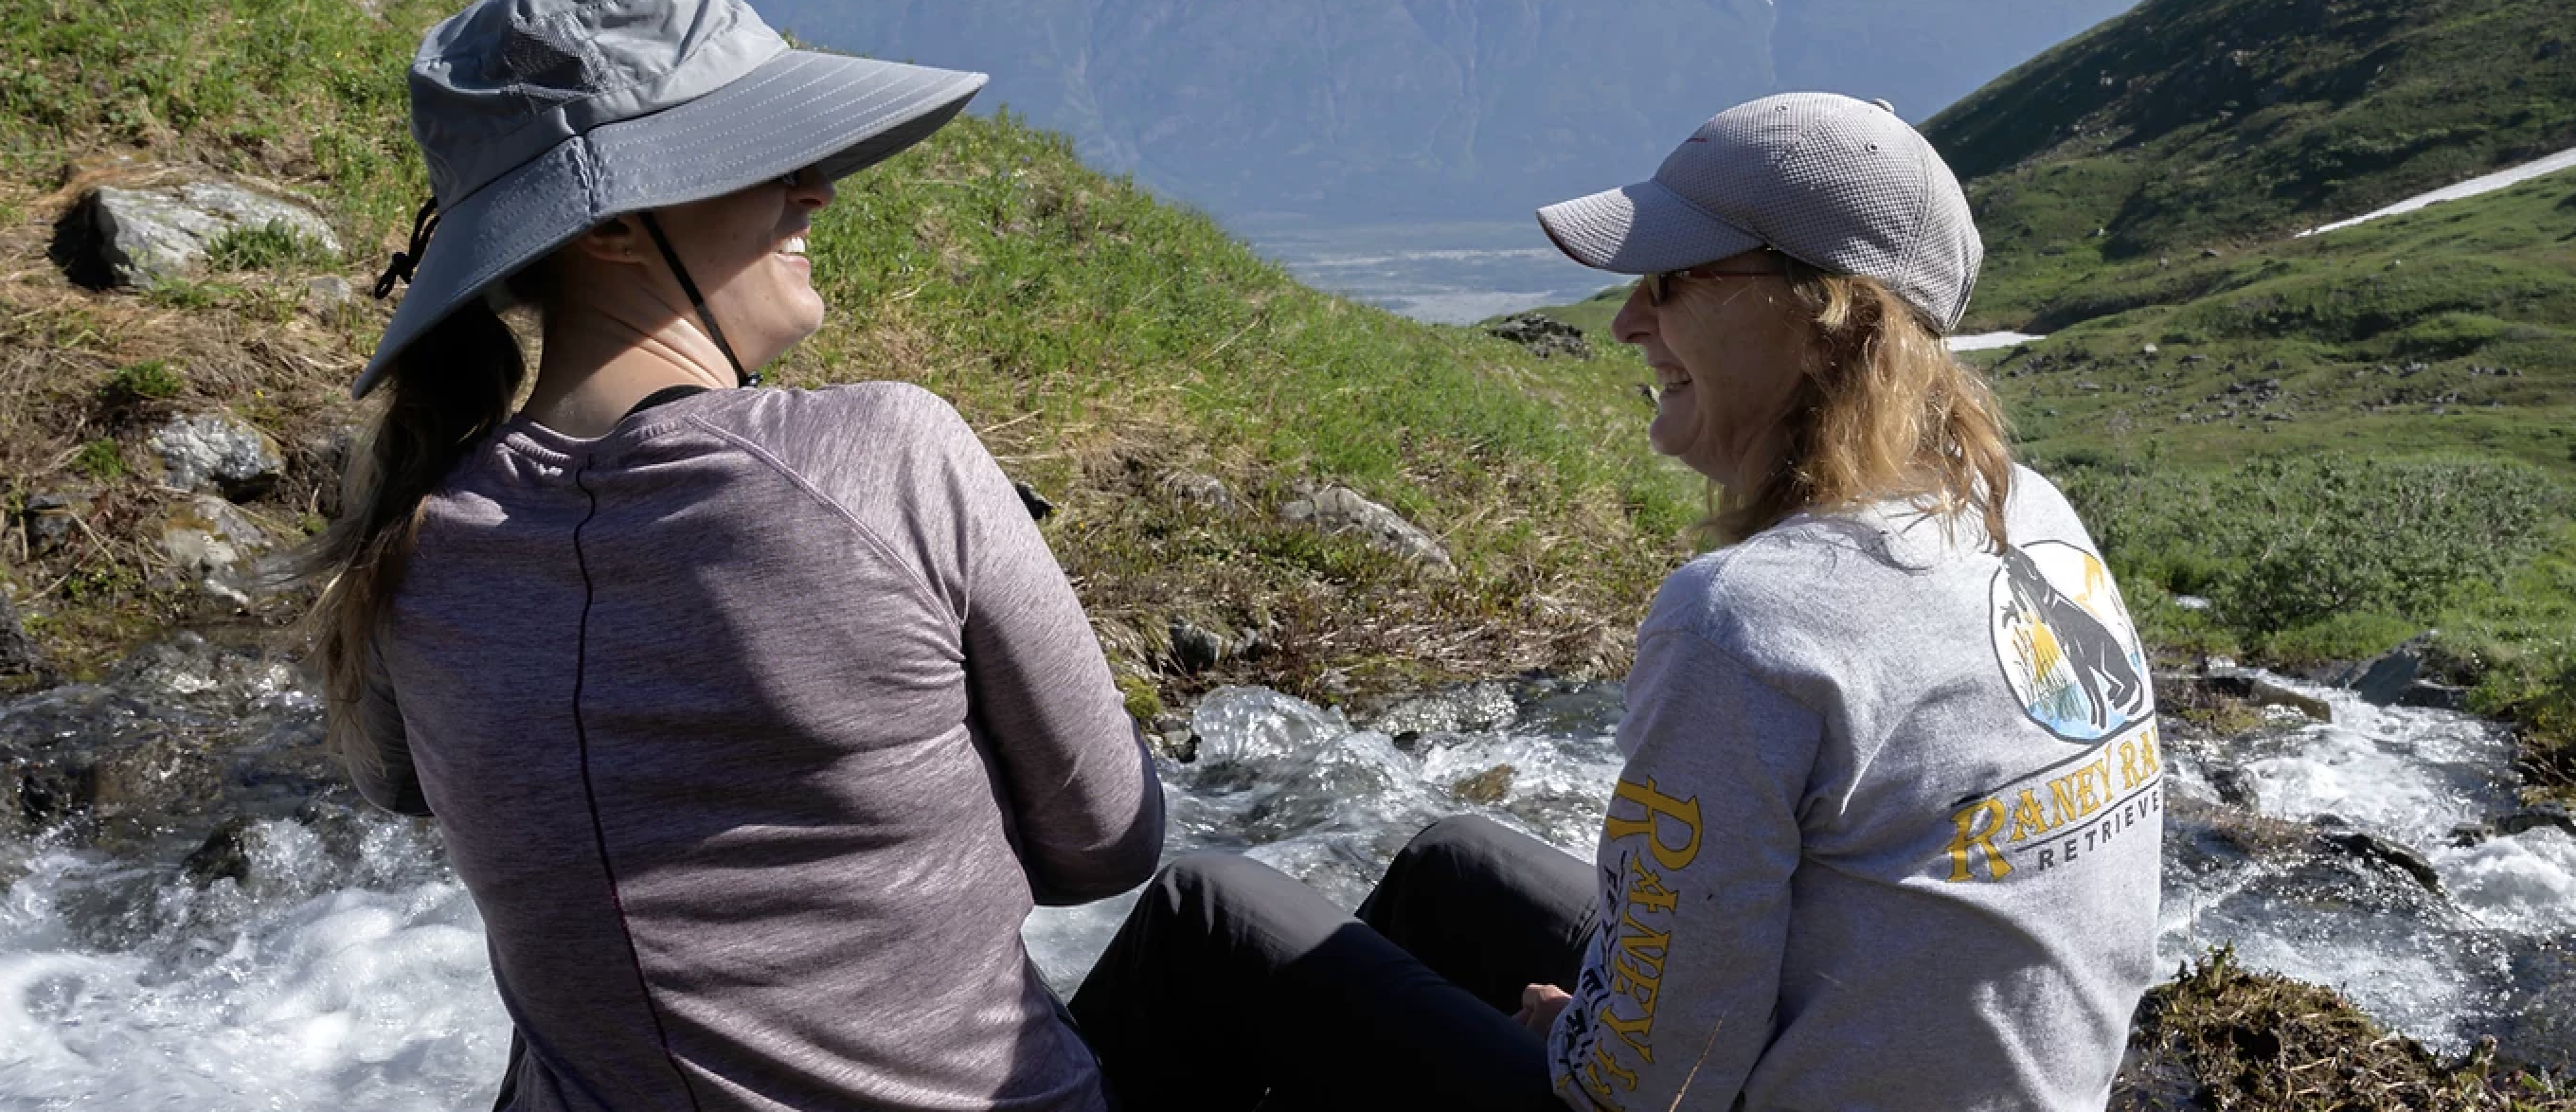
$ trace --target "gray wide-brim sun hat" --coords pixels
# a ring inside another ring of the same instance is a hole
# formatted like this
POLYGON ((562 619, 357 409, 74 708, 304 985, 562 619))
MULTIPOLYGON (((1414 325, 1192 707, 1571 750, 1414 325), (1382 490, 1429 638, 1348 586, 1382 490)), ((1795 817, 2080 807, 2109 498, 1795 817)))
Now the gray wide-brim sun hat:
POLYGON ((1884 102, 1823 93, 1789 93, 1748 102, 1714 116, 1668 156, 1650 180, 1541 208, 1537 218, 1553 242, 1577 263, 1611 272, 1638 275, 1695 267, 1766 246, 1827 272, 1876 278, 1922 313, 1938 332, 1949 332, 1963 318, 1982 263, 1983 245, 1959 180, 1931 144, 1884 102))
POLYGON ((436 207, 435 235, 423 246, 416 228, 407 291, 352 393, 361 398, 379 382, 401 350, 461 305, 609 217, 712 198, 810 166, 832 179, 855 173, 924 139, 953 118, 987 81, 986 76, 794 49, 741 0, 480 0, 429 31, 409 71, 413 134, 427 161, 436 207))

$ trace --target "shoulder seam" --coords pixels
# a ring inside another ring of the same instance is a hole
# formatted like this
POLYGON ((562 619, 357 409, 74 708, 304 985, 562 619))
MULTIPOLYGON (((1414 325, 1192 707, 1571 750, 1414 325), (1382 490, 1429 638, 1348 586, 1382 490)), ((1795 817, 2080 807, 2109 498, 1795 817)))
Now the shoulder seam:
POLYGON ((796 487, 841 518, 871 548, 901 571, 922 602, 958 621, 962 622, 917 568, 838 500, 822 490, 800 471, 781 460, 763 446, 735 432, 718 427, 698 415, 686 419, 705 431, 734 445, 776 472, 796 487))
POLYGON ((1820 731, 1825 717, 1817 707, 1777 686, 1747 661, 1743 654, 1696 629, 1683 625, 1675 624, 1641 636, 1639 648, 1642 652, 1645 642, 1663 637, 1682 636, 1698 641, 1736 666, 1749 679, 1778 697, 1800 708, 1818 721, 1820 731))

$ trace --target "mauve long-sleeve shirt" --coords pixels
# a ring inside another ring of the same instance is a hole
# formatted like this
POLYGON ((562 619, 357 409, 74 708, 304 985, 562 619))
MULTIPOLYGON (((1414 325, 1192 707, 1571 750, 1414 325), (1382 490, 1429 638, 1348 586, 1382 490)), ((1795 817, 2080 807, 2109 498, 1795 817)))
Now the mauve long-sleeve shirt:
POLYGON ((1102 1109, 1096 1065, 1034 972, 1017 932, 1034 903, 1087 902, 1142 883, 1155 865, 1164 821, 1154 774, 1075 596, 1010 484, 964 422, 937 396, 902 384, 717 391, 647 409, 587 441, 517 419, 472 452, 426 505, 416 552, 378 638, 378 679, 363 710, 385 761, 356 769, 362 793, 382 806, 437 814, 453 864, 485 919, 497 988, 527 1047, 512 1107, 523 1112, 905 1109, 1102 1109))

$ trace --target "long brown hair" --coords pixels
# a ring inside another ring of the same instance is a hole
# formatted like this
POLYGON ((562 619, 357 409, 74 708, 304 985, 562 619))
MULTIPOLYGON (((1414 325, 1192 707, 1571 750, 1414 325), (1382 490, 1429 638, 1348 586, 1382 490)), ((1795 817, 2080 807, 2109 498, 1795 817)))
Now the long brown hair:
POLYGON ((1874 278, 1827 273, 1792 261, 1788 268, 1794 303, 1811 324, 1806 366, 1783 418, 1787 425, 1783 453, 1765 473, 1735 489, 1713 492, 1713 512, 1699 530, 1718 545, 1742 541, 1801 511, 1852 507, 1888 499, 1907 500, 1948 520, 1972 514, 1995 550, 2009 543, 2004 512, 2010 491, 2013 463, 2000 404, 1984 378, 1952 357, 1940 335, 1912 306, 1874 278))
MULTIPOLYGON (((302 554, 296 572, 323 587, 310 620, 324 681, 327 737, 330 746, 354 766, 381 772, 382 755, 359 709, 374 668, 374 635, 401 583, 425 500, 458 462, 509 417, 529 371, 518 337, 486 299, 470 298, 398 353, 380 390, 387 398, 371 430, 350 452, 343 470, 339 514, 302 554)), ((541 307, 547 267, 539 265, 502 285, 498 298, 541 307)))

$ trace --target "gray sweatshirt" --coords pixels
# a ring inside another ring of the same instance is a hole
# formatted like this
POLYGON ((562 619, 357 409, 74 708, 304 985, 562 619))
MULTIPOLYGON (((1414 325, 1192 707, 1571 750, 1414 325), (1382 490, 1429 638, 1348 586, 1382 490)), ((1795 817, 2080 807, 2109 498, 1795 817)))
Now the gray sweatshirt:
POLYGON ((1147 880, 1162 841, 1161 793, 1082 610, 1011 485, 965 423, 937 396, 899 384, 821 390, 719 390, 641 412, 593 441, 515 420, 463 462, 426 506, 417 552, 379 640, 382 676, 365 709, 392 761, 359 785, 379 805, 437 813, 452 861, 484 917, 497 987, 528 1048, 513 1107, 524 1112, 887 1109, 1101 1109, 1097 1068, 1032 969, 1018 931, 1032 904, 1096 900, 1147 880))
POLYGON ((2013 547, 1997 556, 1972 522, 1947 538, 1941 522, 1896 505, 1795 519, 1688 565, 1667 580, 1642 630, 1619 742, 1628 759, 1611 801, 1598 856, 1601 930, 1548 1045, 1558 1092, 1576 1109, 1821 1109, 2103 1109, 2138 1000, 2151 981, 2159 894, 2162 769, 2147 665, 2117 590, 2071 507, 2040 475, 2017 469, 2006 521, 2013 547))

